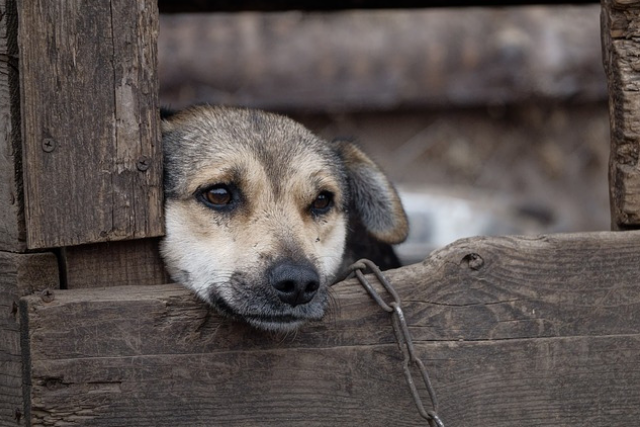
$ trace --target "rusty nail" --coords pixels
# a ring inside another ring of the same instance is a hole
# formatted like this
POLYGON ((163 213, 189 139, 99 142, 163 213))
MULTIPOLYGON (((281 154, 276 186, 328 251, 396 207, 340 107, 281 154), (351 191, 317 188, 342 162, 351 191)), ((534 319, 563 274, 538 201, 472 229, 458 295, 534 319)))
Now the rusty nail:
POLYGON ((43 302, 48 303, 52 302, 54 299, 55 298, 54 295, 53 291, 46 289, 47 290, 43 290, 40 294, 40 296, 43 302))
POLYGON ((466 255, 463 259, 466 262, 470 269, 474 270, 478 271, 477 270, 481 269, 484 264, 484 261, 482 257, 476 253, 471 253, 466 255))
POLYGON ((51 138, 44 138, 42 142, 42 147, 43 151, 49 153, 53 151, 56 147, 56 141, 51 138))
POLYGON ((149 157, 145 156, 140 156, 137 160, 137 169, 140 171, 145 171, 149 169, 151 161, 149 157))
POLYGON ((14 418, 18 424, 19 424, 22 417, 22 413, 20 409, 18 408, 17 408, 14 413, 14 418))
POLYGON ((18 311, 18 306, 15 301, 14 303, 13 301, 12 306, 11 314, 14 318, 17 315, 18 311))

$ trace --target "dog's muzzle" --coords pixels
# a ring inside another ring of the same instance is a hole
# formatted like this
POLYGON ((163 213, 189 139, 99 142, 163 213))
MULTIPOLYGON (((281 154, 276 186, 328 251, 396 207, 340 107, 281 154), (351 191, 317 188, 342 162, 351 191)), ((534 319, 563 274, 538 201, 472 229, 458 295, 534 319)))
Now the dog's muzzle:
POLYGON ((271 264, 257 280, 239 272, 234 274, 228 284, 234 288, 234 297, 226 299, 220 294, 217 286, 211 286, 205 299, 220 312, 230 317, 245 321, 259 329, 283 332, 291 331, 310 321, 319 320, 323 317, 328 299, 328 287, 323 284, 323 280, 314 266, 309 261, 294 259, 281 259, 271 264))

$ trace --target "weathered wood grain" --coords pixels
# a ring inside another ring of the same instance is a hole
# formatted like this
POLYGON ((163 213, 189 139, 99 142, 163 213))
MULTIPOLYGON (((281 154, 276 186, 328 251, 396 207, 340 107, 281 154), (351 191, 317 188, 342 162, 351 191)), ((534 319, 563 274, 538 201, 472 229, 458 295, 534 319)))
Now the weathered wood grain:
MULTIPOLYGON (((89 426, 215 426, 423 426, 427 423, 417 415, 402 374, 399 350, 393 345, 381 345, 306 349, 293 348, 237 352, 221 351, 215 353, 111 358, 89 358, 33 363, 33 426, 57 422, 89 426)), ((466 427, 481 425, 510 426, 631 426, 640 413, 639 371, 640 339, 636 337, 591 337, 483 342, 434 342, 417 344, 418 353, 430 371, 441 403, 441 416, 447 425, 466 427)))
POLYGON ((156 68, 157 6, 155 1, 103 0, 88 2, 51 2, 46 0, 20 1, 20 70, 22 97, 26 223, 29 249, 157 236, 162 234, 161 206, 162 198, 162 159, 160 150, 156 68))
POLYGON ((606 99, 606 79, 601 66, 599 42, 598 7, 567 7, 553 8, 476 9, 472 11, 455 9, 397 11, 351 12, 332 14, 238 14, 162 16, 159 42, 161 94, 162 101, 177 107, 195 101, 293 111, 383 111, 401 108, 432 108, 480 106, 530 102, 535 99, 598 101, 606 99))
POLYGON ((0 0, 0 61, 0 250, 22 251, 26 249, 23 205, 21 155, 20 122, 20 103, 18 69, 18 46, 17 42, 18 24, 18 19, 15 0, 0 0))
POLYGON ((625 8, 640 7, 640 1, 638 0, 613 0, 613 5, 614 5, 619 8, 625 8))
POLYGON ((158 238, 140 239, 129 241, 101 243, 68 247, 64 249, 65 282, 67 289, 114 286, 140 285, 156 285, 170 281, 158 252, 158 238))
POLYGON ((23 402, 22 373, 19 318, 18 307, 20 297, 48 288, 54 289, 59 287, 59 277, 56 258, 52 253, 30 254, 20 254, 5 252, 0 252, 0 427, 13 427, 25 425, 23 402))
POLYGON ((638 161, 640 157, 640 70, 638 58, 640 54, 640 4, 636 1, 602 0, 602 38, 604 64, 608 79, 611 129, 611 150, 609 174, 610 188, 610 198, 613 229, 631 229, 640 227, 640 166, 638 161))
MULTIPOLYGON (((285 425, 423 425, 416 414, 400 369, 400 353, 394 341, 388 318, 352 279, 334 286, 331 309, 325 319, 286 337, 261 333, 218 316, 178 285, 145 286, 57 291, 50 303, 33 296, 21 300, 24 332, 29 341, 31 425, 62 423, 102 426, 129 425, 285 425)), ((477 238, 460 241, 431 255, 425 262, 387 273, 401 295, 408 323, 420 353, 430 371, 441 403, 441 415, 449 425, 548 426, 590 425, 599 426, 631 426, 640 414, 640 319, 637 315, 640 308, 640 232, 612 233, 608 232, 519 238, 477 238)))

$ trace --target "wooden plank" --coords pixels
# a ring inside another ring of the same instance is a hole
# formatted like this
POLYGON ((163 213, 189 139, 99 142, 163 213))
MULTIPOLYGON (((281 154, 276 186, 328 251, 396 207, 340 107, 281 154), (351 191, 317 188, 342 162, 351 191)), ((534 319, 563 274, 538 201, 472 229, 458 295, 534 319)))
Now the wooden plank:
MULTIPOLYGON (((282 337, 261 333, 218 316, 178 285, 58 291, 48 303, 34 296, 20 300, 25 336, 29 341, 31 425, 75 423, 97 426, 132 425, 280 425, 424 425, 415 411, 401 372, 400 355, 386 316, 352 279, 334 286, 332 307, 324 321, 308 325, 296 334, 282 337)), ((640 413, 640 318, 640 288, 637 282, 640 257, 640 232, 543 236, 535 238, 479 238, 463 240, 431 255, 425 262, 387 273, 402 298, 407 320, 421 356, 430 371, 441 402, 441 415, 448 425, 464 426, 487 425, 508 426, 633 425, 640 413)))
POLYGON ((18 312, 18 306, 20 297, 46 289, 59 288, 59 277, 56 258, 52 253, 29 254, 20 254, 5 252, 0 252, 0 427, 12 427, 25 425, 23 401, 21 350, 20 341, 20 324, 18 312))
MULTIPOLYGON (((403 378, 397 345, 384 345, 305 349, 293 348, 236 352, 112 358, 90 358, 33 363, 33 425, 49 425, 54 422, 91 426, 215 426, 423 426, 427 423, 418 416, 403 378)), ((485 424, 499 426, 632 426, 640 413, 639 373, 637 365, 640 358, 640 336, 629 337, 590 337, 482 342, 437 342, 417 344, 418 353, 430 371, 441 403, 441 415, 447 426, 470 427, 485 424)))
POLYGON ((18 24, 18 19, 15 0, 0 0, 0 13, 2 17, 0 21, 0 250, 21 251, 26 250, 26 240, 24 222, 22 186, 21 154, 20 131, 20 103, 18 69, 18 46, 17 42, 18 24))
POLYGON ((101 243, 69 247, 64 250, 65 280, 66 288, 71 289, 97 287, 135 285, 139 286, 166 283, 170 281, 158 252, 159 238, 141 239, 130 241, 101 243))
POLYGON ((493 6, 543 4, 556 5, 560 3, 583 4, 594 3, 598 0, 575 0, 564 2, 560 2, 552 0, 510 0, 506 1, 492 0, 431 0, 427 1, 415 0, 399 0, 394 1, 376 0, 361 1, 363 0, 329 1, 313 0, 309 1, 279 0, 245 0, 241 1, 221 0, 189 0, 185 1, 167 0, 159 0, 158 4, 162 13, 183 13, 233 11, 277 11, 292 10, 325 11, 352 9, 384 9, 446 7, 485 6, 493 6))
POLYGON ((604 64, 608 79, 611 129, 611 151, 609 173, 612 229, 636 229, 640 227, 640 71, 637 61, 640 56, 640 0, 602 0, 602 39, 604 64))
POLYGON ((161 235, 162 172, 158 113, 156 67, 157 9, 155 1, 103 0, 88 2, 55 2, 37 0, 20 2, 20 71, 23 106, 24 167, 27 234, 29 248, 51 247, 156 236, 161 235))
POLYGON ((478 9, 472 12, 451 9, 322 14, 235 14, 162 16, 159 52, 162 103, 176 107, 196 101, 291 111, 359 111, 480 106, 501 106, 535 100, 600 101, 606 99, 606 79, 602 70, 598 19, 599 7, 566 7, 478 9))

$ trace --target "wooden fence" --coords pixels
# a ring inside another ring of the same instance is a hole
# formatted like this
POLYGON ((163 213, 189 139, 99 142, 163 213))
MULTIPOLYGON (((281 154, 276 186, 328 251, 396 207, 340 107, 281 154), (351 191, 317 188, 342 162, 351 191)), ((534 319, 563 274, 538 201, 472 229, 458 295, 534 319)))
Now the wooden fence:
MULTIPOLYGON (((179 285, 170 285, 157 254, 157 238, 162 235, 161 183, 156 52, 158 9, 154 0, 97 0, 90 2, 0 1, 0 426, 82 425, 93 426, 256 426, 353 426, 426 425, 416 412, 401 370, 401 356, 387 317, 352 279, 334 286, 331 308, 325 319, 284 337, 261 333, 219 317, 179 285)), ((494 425, 499 426, 635 426, 640 415, 640 230, 639 154, 640 150, 640 0, 602 0, 602 28, 604 63, 609 82, 612 132, 611 179, 612 227, 620 231, 527 237, 470 238, 431 254, 424 262, 387 273, 399 291, 418 352, 430 373, 440 401, 440 415, 448 426, 494 425)))

